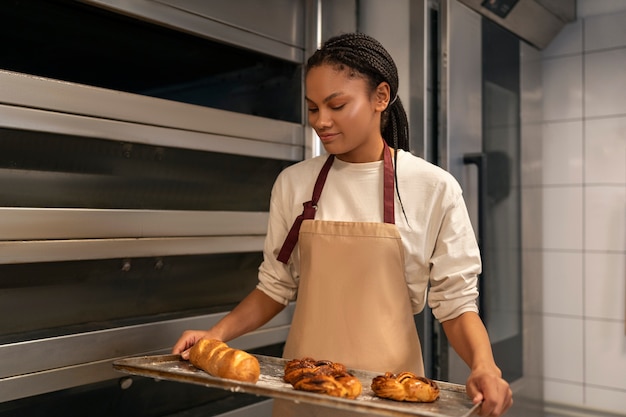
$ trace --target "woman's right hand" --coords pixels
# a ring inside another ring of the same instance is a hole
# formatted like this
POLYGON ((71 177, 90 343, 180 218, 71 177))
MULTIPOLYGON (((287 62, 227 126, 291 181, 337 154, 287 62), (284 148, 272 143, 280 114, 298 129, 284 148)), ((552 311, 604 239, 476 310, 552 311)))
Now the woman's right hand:
POLYGON ((183 333, 179 339, 175 344, 172 350, 172 354, 180 354, 183 360, 189 360, 189 349, 195 345, 200 339, 205 338, 211 338, 210 331, 192 330, 188 330, 183 332, 183 333))
POLYGON ((183 332, 181 336, 172 349, 172 354, 180 354, 183 360, 188 360, 189 356, 189 349, 195 345, 202 338, 219 340, 225 342, 229 341, 246 333, 256 329, 266 323, 284 309, 285 305, 278 303, 258 289, 254 289, 251 293, 242 300, 234 309, 221 319, 209 330, 188 330, 183 332))

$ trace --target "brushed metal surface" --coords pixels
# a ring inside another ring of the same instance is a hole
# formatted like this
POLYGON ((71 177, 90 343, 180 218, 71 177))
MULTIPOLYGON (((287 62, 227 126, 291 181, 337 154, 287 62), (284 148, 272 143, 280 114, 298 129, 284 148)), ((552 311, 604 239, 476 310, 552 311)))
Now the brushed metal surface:
POLYGON ((483 0, 459 0, 460 2, 500 25, 539 49, 545 49, 566 24, 576 19, 576 0, 525 0, 519 1, 504 19, 482 6, 483 0))
POLYGON ((72 134, 84 134, 106 138, 127 140, 129 124, 134 124, 132 132, 138 142, 173 146, 177 145, 178 130, 183 131, 183 147, 193 149, 198 148, 200 142, 223 136, 240 139, 228 152, 249 146, 250 140, 288 145, 302 145, 302 128, 300 124, 205 107, 89 86, 0 70, 0 84, 2 88, 2 107, 0 111, 0 125, 12 127, 19 123, 12 118, 19 117, 22 123, 38 130, 72 134), (41 110, 39 111, 19 111, 20 107, 41 110), (57 117, 49 111, 62 114, 57 117))
MULTIPOLYGON (((120 375, 111 367, 114 361, 122 358, 143 355, 153 355, 169 353, 172 345, 185 329, 211 327, 227 313, 223 312, 206 315, 108 329, 84 333, 78 333, 55 337, 44 338, 0 345, 0 402, 7 401, 116 378, 120 375)), ((295 306, 291 304, 268 323, 255 331, 233 340, 230 344, 233 348, 248 350, 281 342, 286 339, 295 306)))
POLYGON ((257 22, 253 21, 254 13, 259 14, 258 8, 250 8, 251 0, 245 0, 234 2, 217 1, 173 0, 156 1, 152 0, 80 0, 83 2, 136 18, 180 29, 201 36, 249 49, 294 62, 302 62, 304 58, 301 45, 303 41, 297 25, 305 17, 302 2, 288 2, 294 6, 287 9, 279 7, 287 3, 283 0, 273 0, 268 6, 264 5, 263 9, 270 17, 257 22), (239 17, 236 13, 247 6, 246 15, 239 17))

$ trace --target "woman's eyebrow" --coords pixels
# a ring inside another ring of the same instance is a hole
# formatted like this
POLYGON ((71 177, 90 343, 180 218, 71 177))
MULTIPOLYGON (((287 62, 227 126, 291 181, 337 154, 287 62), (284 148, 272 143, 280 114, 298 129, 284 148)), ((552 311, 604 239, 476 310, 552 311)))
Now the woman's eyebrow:
MULTIPOLYGON (((339 96, 343 95, 343 93, 341 92, 337 92, 328 96, 321 101, 324 103, 326 103, 336 97, 339 96)), ((305 95, 305 100, 311 102, 311 103, 315 103, 315 102, 306 96, 305 95)))

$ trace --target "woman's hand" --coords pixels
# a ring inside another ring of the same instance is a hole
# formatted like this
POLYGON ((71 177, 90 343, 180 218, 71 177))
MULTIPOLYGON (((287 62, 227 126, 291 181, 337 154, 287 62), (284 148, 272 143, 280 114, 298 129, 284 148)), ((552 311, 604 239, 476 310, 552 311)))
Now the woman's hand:
POLYGON ((500 417, 512 406, 512 392, 509 385, 502 377, 502 372, 495 363, 488 334, 478 314, 474 312, 466 312, 455 318, 442 323, 443 328, 450 343, 462 359, 467 363, 471 370, 470 375, 466 383, 466 392, 475 404, 482 402, 479 415, 483 417, 500 417))
POLYGON ((205 338, 210 338, 210 331, 190 330, 186 330, 181 336, 174 346, 172 350, 172 354, 180 354, 183 360, 189 360, 189 349, 195 345, 200 339, 205 338))
POLYGON ((466 390, 468 395, 474 404, 482 402, 480 408, 479 415, 485 417, 495 417, 502 416, 513 404, 512 391, 508 383, 501 376, 500 369, 496 368, 495 369, 473 370, 470 375, 466 383, 466 390))
POLYGON ((189 356, 189 349, 195 345, 197 341, 203 338, 221 340, 219 341, 228 342, 233 339, 258 328, 266 323, 284 309, 285 305, 278 303, 258 289, 254 289, 251 293, 242 300, 234 309, 221 319, 209 330, 188 330, 183 333, 174 346, 172 350, 172 354, 180 354, 184 360, 188 360, 189 356))

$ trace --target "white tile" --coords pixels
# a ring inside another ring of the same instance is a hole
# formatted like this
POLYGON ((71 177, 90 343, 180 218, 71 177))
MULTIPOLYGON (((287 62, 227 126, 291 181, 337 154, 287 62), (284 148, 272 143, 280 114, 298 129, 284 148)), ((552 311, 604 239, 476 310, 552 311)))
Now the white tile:
MULTIPOLYGON (((543 274, 543 255, 545 251, 537 250, 522 250, 522 265, 523 307, 522 311, 526 313, 538 316, 543 312, 543 285, 544 281, 543 274)), ((526 321, 524 325, 525 330, 528 330, 526 321)))
POLYGON ((592 385, 614 389, 626 390, 626 338, 624 325, 624 321, 606 321, 587 319, 585 322, 585 358, 584 356, 586 383, 592 385))
POLYGON ((547 185, 580 184, 583 178, 582 174, 583 156, 583 125, 582 121, 572 121, 570 122, 548 122, 544 123, 542 135, 543 139, 542 145, 543 151, 543 183, 547 185))
POLYGON ((585 285, 584 304, 586 317, 594 318, 620 320, 624 320, 626 312, 626 304, 625 300, 626 290, 626 254, 608 253, 587 253, 585 256, 585 275, 584 279, 585 285))
POLYGON ((622 416, 626 409, 626 390, 615 390, 586 386, 584 391, 585 405, 586 406, 603 412, 614 413, 622 416))
POLYGON ((541 221, 543 232, 542 236, 543 240, 543 248, 547 249, 564 250, 582 250, 583 238, 582 232, 583 228, 582 186, 554 186, 543 188, 542 200, 543 210, 542 217, 534 221, 541 221))
POLYGON ((534 187, 530 188, 521 188, 521 206, 522 217, 521 221, 522 231, 522 244, 525 249, 540 250, 543 246, 542 214, 543 210, 543 189, 539 187, 534 187))
POLYGON ((525 186, 542 184, 543 178, 543 124, 522 124, 521 128, 520 155, 521 184, 525 186))
POLYGON ((583 406, 583 394, 584 390, 582 384, 568 383, 560 381, 544 380, 544 400, 551 403, 566 404, 572 406, 583 406))
POLYGON ((586 18, 585 21, 585 34, 584 45, 585 51, 591 51, 603 49, 623 47, 626 46, 626 12, 614 13, 586 18))
POLYGON ((557 314, 575 316, 582 318, 583 312, 583 256, 582 252, 561 252, 545 251, 543 257, 543 312, 551 314, 557 314), (565 295, 564 289, 568 289, 565 295))
POLYGON ((584 175, 586 184, 626 184, 626 117, 610 117, 612 118, 592 119, 585 121, 584 158, 584 175))
POLYGON ((583 318, 578 319, 550 316, 544 316, 544 327, 543 340, 544 356, 543 360, 544 366, 544 375, 546 379, 555 379, 575 383, 583 383, 583 344, 584 340, 583 331, 583 318))
POLYGON ((523 123, 534 123, 543 121, 542 106, 542 64, 541 53, 534 48, 525 43, 520 43, 520 50, 521 59, 520 68, 521 119, 523 123))
POLYGON ((620 49, 590 53, 585 55, 585 75, 584 79, 585 87, 585 117, 597 117, 621 115, 626 114, 626 66, 626 48, 620 49))
MULTIPOLYGON (((536 314, 523 314, 524 326, 523 335, 524 339, 523 364, 524 380, 543 380, 543 316, 536 314)), ((528 392, 540 393, 539 387, 528 387, 528 392)))
POLYGON ((568 120, 581 118, 583 113, 582 108, 582 56, 571 56, 567 57, 547 59, 543 61, 542 79, 543 85, 543 105, 544 121, 568 120))
POLYGON ((585 233, 585 249, 589 250, 612 251, 617 251, 622 252, 626 251, 626 188, 622 186, 586 186, 584 191, 585 209, 585 225, 584 229, 585 233))
POLYGON ((617 12, 626 11, 626 2, 623 0, 577 0, 577 16, 580 18, 603 14, 608 14, 617 12))
POLYGON ((564 26, 558 34, 542 52, 544 57, 552 57, 565 55, 578 54, 582 53, 583 45, 583 24, 581 19, 564 26))

